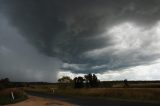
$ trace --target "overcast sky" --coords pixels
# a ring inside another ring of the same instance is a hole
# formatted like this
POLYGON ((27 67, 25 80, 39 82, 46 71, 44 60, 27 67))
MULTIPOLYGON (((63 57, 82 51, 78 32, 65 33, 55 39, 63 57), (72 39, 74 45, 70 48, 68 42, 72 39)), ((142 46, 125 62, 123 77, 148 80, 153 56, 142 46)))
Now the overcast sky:
POLYGON ((122 80, 126 78, 132 80, 160 80, 160 6, 160 0, 86 0, 14 0, 0 0, 0 78, 8 77, 13 81, 43 81, 56 82, 57 78, 66 75, 73 77, 90 73, 96 73, 96 74, 100 80, 122 80))

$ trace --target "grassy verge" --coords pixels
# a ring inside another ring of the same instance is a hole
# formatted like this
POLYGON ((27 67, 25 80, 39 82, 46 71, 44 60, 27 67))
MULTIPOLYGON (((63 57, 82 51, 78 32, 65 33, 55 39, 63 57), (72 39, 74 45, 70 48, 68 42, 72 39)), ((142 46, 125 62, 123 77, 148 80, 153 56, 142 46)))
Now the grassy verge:
POLYGON ((2 105, 14 103, 25 100, 26 98, 27 100, 27 96, 22 90, 18 89, 13 88, 15 89, 11 88, 13 89, 8 89, 0 91, 0 105, 2 105), (13 100, 11 96, 11 90, 13 92, 15 99, 13 100))
POLYGON ((35 92, 43 94, 52 94, 53 93, 52 90, 48 89, 36 88, 32 89, 34 88, 30 88, 24 87, 26 88, 23 88, 25 92, 35 92))
MULTIPOLYGON (((160 102, 160 89, 158 88, 91 88, 73 89, 75 88, 58 89, 56 86, 55 88, 55 95, 62 95, 71 96, 88 97, 95 97, 111 99, 131 100, 139 101, 150 102, 160 102)), ((50 87, 44 86, 30 86, 32 87, 23 88, 27 91, 37 92, 50 94, 53 93, 50 87)), ((53 86, 52 88, 54 88, 53 86)))
POLYGON ((56 90, 56 94, 62 95, 77 96, 94 97, 100 97, 112 99, 114 98, 115 99, 132 100, 144 101, 159 102, 160 102, 160 89, 158 88, 91 88, 93 89, 89 88, 91 89, 68 89, 60 90, 56 90))

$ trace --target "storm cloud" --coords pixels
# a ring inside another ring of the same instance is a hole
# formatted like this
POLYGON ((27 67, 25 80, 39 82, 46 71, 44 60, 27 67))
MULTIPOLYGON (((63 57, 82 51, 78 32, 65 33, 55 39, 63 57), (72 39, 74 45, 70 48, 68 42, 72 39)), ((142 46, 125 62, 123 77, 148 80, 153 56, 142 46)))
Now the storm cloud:
MULTIPOLYGON (((96 73, 103 73, 109 70, 119 70, 142 65, 152 64, 160 58, 160 43, 159 45, 160 39, 160 0, 133 0, 135 1, 127 0, 94 0, 90 1, 82 0, 46 0, 0 0, 0 14, 8 23, 6 28, 1 24, 1 33, 0 37, 3 37, 3 41, 7 42, 6 45, 11 45, 11 50, 6 47, 3 43, 0 43, 0 54, 7 55, 8 52, 15 51, 16 56, 12 56, 9 59, 16 61, 8 64, 15 65, 19 60, 20 55, 24 58, 20 59, 24 62, 25 67, 21 68, 28 69, 32 64, 32 70, 49 70, 45 72, 51 72, 51 64, 53 64, 55 70, 71 71, 73 73, 87 73, 91 72, 96 73), (17 42, 16 46, 12 48, 12 41, 9 39, 16 39, 13 42, 17 42), (7 27, 11 27, 17 30, 17 32, 10 31, 7 27), (6 34, 3 34, 7 28, 8 38, 6 34), (26 63, 26 60, 30 59, 29 63, 26 63), (26 43, 30 47, 25 47, 26 43), (19 52, 22 48, 23 53, 19 52), (36 63, 33 66, 32 62, 36 63), (24 39, 25 43, 22 43, 24 39), (16 41, 22 41, 19 43, 16 41)), ((1 60, 8 61, 8 56, 1 56, 1 60)), ((5 67, 4 62, 0 61, 0 65, 5 67)), ((14 52, 9 54, 14 55, 14 52)), ((4 71, 3 67, 0 68, 4 71)))
POLYGON ((51 57, 46 56, 39 53, 33 46, 29 44, 23 36, 19 35, 17 28, 13 27, 10 26, 8 22, 4 17, 0 15, 0 24, 1 22, 0 29, 0 72, 0 76, 1 78, 8 77, 12 80, 17 81, 47 81, 52 82, 56 80, 57 78, 57 73, 58 69, 60 66, 61 62, 59 59, 51 57))

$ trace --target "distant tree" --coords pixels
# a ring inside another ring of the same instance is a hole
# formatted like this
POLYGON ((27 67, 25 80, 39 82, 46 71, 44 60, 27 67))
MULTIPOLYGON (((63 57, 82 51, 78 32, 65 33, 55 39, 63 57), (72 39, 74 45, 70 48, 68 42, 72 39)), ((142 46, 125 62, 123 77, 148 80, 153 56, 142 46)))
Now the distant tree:
POLYGON ((84 87, 84 84, 85 86, 86 87, 98 87, 100 83, 100 80, 98 80, 96 75, 94 73, 93 76, 90 72, 89 74, 85 75, 83 79, 83 77, 75 77, 74 80, 74 87, 76 88, 80 88, 84 87), (84 83, 85 81, 85 84, 84 83))
POLYGON ((72 81, 72 79, 68 76, 63 76, 62 78, 58 79, 58 82, 61 83, 71 83, 72 81))
POLYGON ((91 87, 92 85, 92 74, 88 73, 90 74, 84 76, 86 81, 86 87, 91 87))
POLYGON ((78 79, 76 76, 73 80, 74 82, 74 88, 78 88, 78 83, 77 85, 78 79))
POLYGON ((128 80, 126 79, 124 79, 124 85, 125 87, 129 87, 128 82, 128 80))
POLYGON ((84 82, 83 84, 84 78, 79 76, 80 77, 75 77, 74 80, 74 87, 77 88, 83 88, 84 86, 84 82))
POLYGON ((1 79, 0 82, 1 83, 9 83, 10 82, 9 78, 3 78, 5 79, 1 79))
POLYGON ((98 87, 99 81, 97 78, 97 77, 94 73, 93 76, 90 72, 89 74, 84 76, 86 81, 86 87, 98 87))
POLYGON ((9 78, 3 78, 5 79, 0 79, 0 90, 3 89, 11 87, 10 86, 10 82, 9 78))
POLYGON ((63 77, 58 79, 59 85, 58 83, 58 87, 61 89, 64 89, 68 87, 71 87, 72 85, 73 80, 68 76, 63 76, 63 77))
POLYGON ((97 87, 98 85, 98 80, 96 75, 94 74, 93 73, 92 80, 92 87, 97 87))

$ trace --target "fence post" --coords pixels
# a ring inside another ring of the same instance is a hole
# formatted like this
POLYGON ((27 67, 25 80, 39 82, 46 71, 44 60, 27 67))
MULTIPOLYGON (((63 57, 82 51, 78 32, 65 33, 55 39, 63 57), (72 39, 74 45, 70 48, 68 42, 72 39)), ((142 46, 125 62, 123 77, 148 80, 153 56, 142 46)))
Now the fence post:
POLYGON ((11 90, 11 96, 14 101, 15 98, 13 92, 11 90))

